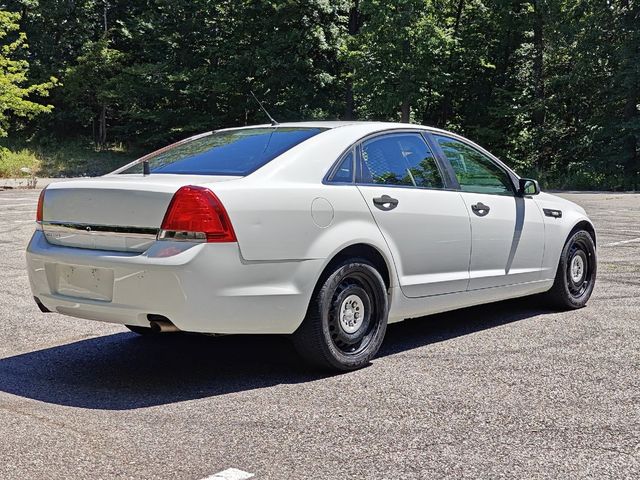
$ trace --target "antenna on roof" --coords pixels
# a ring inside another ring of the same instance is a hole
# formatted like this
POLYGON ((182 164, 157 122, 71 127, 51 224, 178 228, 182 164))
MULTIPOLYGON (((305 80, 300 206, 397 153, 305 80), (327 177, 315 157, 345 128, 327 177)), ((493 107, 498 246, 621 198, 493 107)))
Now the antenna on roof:
POLYGON ((260 101, 256 96, 252 90, 249 91, 262 110, 267 116, 270 120, 272 126, 276 126, 280 124, 269 114, 269 113, 260 101))

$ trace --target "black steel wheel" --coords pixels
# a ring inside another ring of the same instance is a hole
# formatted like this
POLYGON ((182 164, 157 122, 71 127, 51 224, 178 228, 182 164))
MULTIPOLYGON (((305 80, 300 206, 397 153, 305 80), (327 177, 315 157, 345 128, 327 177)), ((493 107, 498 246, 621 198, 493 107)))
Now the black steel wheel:
POLYGON ((323 280, 314 293, 306 316, 302 324, 293 336, 294 343, 299 353, 312 364, 325 368, 344 371, 357 369, 369 363, 378 351, 383 340, 387 324, 388 305, 386 286, 378 271, 365 259, 351 259, 340 264, 323 280))
POLYGON ((569 309, 576 309, 585 306, 591 295, 595 284, 597 269, 597 258, 595 244, 592 237, 587 231, 579 230, 572 234, 564 246, 553 286, 548 294, 553 303, 560 308, 569 309))

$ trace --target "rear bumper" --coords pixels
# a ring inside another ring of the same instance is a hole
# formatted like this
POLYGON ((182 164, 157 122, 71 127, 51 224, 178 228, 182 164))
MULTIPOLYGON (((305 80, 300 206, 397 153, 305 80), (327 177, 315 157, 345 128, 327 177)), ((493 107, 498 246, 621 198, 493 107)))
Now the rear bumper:
POLYGON ((242 259, 237 243, 188 244, 181 242, 157 242, 143 254, 131 254, 64 247, 48 244, 41 231, 35 231, 27 249, 27 268, 33 293, 48 310, 75 317, 129 325, 148 326, 147 314, 163 315, 169 319, 181 330, 208 333, 272 333, 285 334, 294 332, 304 318, 310 297, 323 264, 322 260, 264 262, 248 262, 242 259), (60 270, 69 266, 98 268, 103 273, 101 290, 104 294, 104 282, 109 282, 109 300, 95 300, 68 295, 69 290, 60 288, 60 270))

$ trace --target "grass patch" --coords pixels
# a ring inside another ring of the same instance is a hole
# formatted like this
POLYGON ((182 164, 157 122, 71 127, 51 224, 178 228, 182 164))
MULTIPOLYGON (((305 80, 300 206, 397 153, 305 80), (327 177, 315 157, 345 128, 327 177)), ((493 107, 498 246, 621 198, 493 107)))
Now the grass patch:
POLYGON ((25 148, 17 151, 13 151, 3 147, 0 147, 0 178, 13 178, 28 177, 30 173, 21 171, 21 169, 26 168, 35 174, 39 171, 41 162, 37 155, 32 151, 25 148))
POLYGON ((110 172, 128 163, 141 155, 141 152, 128 150, 121 145, 110 145, 107 149, 96 150, 90 141, 78 140, 63 142, 54 142, 38 143, 10 141, 4 138, 5 147, 0 146, 0 178, 14 177, 18 178, 28 176, 19 170, 24 167, 32 169, 36 176, 43 178, 48 177, 56 178, 63 177, 99 176, 110 172))

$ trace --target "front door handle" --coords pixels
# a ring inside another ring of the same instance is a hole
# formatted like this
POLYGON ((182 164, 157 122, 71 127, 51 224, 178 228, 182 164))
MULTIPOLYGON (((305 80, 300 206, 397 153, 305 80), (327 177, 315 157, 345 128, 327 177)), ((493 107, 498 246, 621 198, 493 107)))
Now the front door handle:
POLYGON ((383 195, 380 197, 373 198, 373 202, 375 206, 379 209, 384 211, 388 211, 393 209, 397 206, 399 202, 398 200, 387 195, 383 195))
POLYGON ((478 216, 482 217, 486 216, 489 212, 490 211, 490 207, 480 202, 478 202, 478 203, 471 206, 471 208, 474 214, 478 216))

